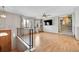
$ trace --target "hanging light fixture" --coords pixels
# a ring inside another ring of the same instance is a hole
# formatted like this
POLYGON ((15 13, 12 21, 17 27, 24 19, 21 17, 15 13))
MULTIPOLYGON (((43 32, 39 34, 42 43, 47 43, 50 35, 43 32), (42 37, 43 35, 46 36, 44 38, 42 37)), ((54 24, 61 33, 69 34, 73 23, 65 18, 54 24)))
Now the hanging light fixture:
POLYGON ((0 16, 2 18, 6 18, 5 12, 5 8, 6 7, 2 6, 2 14, 0 16))
POLYGON ((44 13, 42 17, 45 18, 48 16, 44 13))
POLYGON ((46 19, 50 17, 52 15, 47 15, 45 12, 42 16, 42 18, 46 19))

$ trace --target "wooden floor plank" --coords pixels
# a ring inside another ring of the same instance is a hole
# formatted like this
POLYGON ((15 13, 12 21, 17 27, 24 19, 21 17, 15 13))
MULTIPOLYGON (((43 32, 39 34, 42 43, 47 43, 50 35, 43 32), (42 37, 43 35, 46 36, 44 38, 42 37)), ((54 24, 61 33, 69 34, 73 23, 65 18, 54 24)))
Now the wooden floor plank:
POLYGON ((53 34, 49 33, 38 33, 34 35, 34 46, 35 50, 33 51, 40 52, 75 52, 79 51, 79 45, 78 41, 76 41, 74 37, 65 35, 57 34, 55 34, 51 33, 53 34))

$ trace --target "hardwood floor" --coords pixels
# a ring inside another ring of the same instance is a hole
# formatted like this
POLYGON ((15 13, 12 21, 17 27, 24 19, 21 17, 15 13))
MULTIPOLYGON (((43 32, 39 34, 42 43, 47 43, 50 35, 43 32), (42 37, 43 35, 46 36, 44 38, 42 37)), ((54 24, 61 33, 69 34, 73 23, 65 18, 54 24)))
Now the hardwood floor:
POLYGON ((34 35, 35 40, 34 41, 34 50, 32 51, 39 52, 75 52, 79 51, 79 45, 78 41, 76 41, 74 37, 60 34, 55 34, 51 33, 53 34, 49 33, 38 33, 34 35))

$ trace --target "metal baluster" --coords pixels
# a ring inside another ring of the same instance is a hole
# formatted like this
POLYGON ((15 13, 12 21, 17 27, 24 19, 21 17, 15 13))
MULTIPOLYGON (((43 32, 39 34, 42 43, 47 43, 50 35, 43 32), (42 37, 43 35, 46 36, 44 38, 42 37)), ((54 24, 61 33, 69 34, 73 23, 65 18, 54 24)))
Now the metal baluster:
POLYGON ((29 28, 29 50, 31 53, 31 30, 29 28))
POLYGON ((29 46, 29 50, 31 53, 31 49, 33 48, 33 29, 29 29, 29 44, 30 42, 29 46))
POLYGON ((31 29, 31 48, 33 48, 33 29, 31 29))

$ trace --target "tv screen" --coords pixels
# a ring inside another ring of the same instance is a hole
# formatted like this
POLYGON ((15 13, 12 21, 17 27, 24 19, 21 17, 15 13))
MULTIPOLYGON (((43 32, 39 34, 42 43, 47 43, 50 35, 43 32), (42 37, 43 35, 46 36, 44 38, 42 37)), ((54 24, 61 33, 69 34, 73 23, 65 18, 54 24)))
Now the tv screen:
POLYGON ((50 20, 46 20, 44 21, 45 25, 52 25, 52 19, 50 20))

